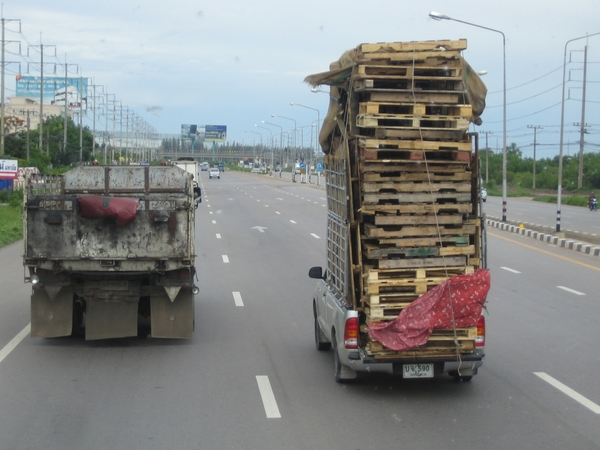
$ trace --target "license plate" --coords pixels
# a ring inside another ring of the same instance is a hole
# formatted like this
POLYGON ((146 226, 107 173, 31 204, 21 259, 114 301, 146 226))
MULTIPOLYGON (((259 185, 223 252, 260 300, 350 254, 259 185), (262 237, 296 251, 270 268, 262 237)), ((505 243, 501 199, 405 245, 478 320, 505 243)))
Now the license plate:
POLYGON ((427 364, 403 364, 403 378, 433 378, 434 374, 433 363, 427 364))

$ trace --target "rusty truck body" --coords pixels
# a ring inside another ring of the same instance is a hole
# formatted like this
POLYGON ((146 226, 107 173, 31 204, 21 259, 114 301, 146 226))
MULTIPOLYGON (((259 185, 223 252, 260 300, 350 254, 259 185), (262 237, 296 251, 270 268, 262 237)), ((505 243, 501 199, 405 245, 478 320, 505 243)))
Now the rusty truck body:
POLYGON ((194 285, 195 269, 194 224, 194 194, 191 176, 176 166, 80 166, 62 175, 31 175, 27 178, 24 193, 24 253, 25 281, 32 283, 31 306, 31 335, 35 337, 58 337, 84 332, 87 340, 137 336, 139 324, 150 325, 150 336, 160 338, 192 338, 194 326, 194 295, 199 289, 194 285))

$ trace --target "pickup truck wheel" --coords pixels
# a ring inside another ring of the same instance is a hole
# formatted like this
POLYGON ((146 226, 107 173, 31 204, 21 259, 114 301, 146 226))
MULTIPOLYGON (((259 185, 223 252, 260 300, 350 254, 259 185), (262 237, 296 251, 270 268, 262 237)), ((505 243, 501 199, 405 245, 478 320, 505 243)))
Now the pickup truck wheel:
POLYGON ((320 326, 316 317, 314 319, 314 323, 315 343, 317 350, 322 351, 326 351, 331 349, 331 342, 328 341, 320 326))
POLYGON ((332 343, 334 350, 334 375, 336 383, 347 383, 357 378, 357 372, 342 364, 340 360, 339 355, 337 348, 337 344, 335 338, 335 333, 332 339, 332 343))

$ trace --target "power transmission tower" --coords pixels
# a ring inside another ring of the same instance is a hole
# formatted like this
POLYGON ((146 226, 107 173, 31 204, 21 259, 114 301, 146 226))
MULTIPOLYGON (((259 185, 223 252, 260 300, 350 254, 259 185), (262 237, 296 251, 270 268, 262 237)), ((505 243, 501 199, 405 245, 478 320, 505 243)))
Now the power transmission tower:
POLYGON ((536 157, 537 135, 537 129, 542 129, 542 126, 527 125, 527 127, 533 129, 534 131, 534 143, 533 164, 533 173, 532 188, 535 189, 536 187, 536 157))
POLYGON ((7 41, 5 38, 5 29, 6 23, 14 21, 18 22, 19 26, 19 34, 21 30, 20 23, 20 19, 4 19, 2 16, 1 21, 1 61, 0 100, 0 155, 5 154, 5 145, 4 141, 5 133, 5 66, 8 64, 17 62, 7 62, 5 58, 5 48, 7 43, 14 42, 20 42, 18 41, 7 41))
POLYGON ((65 71, 64 88, 64 133, 63 152, 66 156, 67 152, 67 137, 68 115, 68 110, 69 106, 68 97, 68 70, 69 66, 77 66, 77 73, 79 68, 78 64, 67 64, 66 52, 65 54, 65 63, 60 65, 64 66, 65 71))

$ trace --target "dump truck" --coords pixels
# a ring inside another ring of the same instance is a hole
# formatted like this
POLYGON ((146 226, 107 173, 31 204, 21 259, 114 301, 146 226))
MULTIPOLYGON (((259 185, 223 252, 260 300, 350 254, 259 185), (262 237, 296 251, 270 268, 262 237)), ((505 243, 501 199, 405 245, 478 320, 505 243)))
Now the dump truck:
POLYGON ((194 295, 199 289, 194 285, 195 273, 194 220, 195 214, 193 184, 191 176, 176 166, 79 166, 61 175, 29 174, 25 182, 23 215, 25 282, 32 283, 31 304, 31 336, 47 338, 83 334, 89 340, 134 336, 150 327, 150 336, 158 338, 192 338, 194 327, 194 295))
POLYGON ((308 76, 305 81, 314 87, 329 85, 331 102, 318 139, 324 155, 327 201, 327 266, 310 268, 309 277, 319 280, 312 297, 315 346, 322 351, 333 349, 335 380, 341 382, 354 379, 361 372, 386 372, 408 378, 431 378, 445 373, 461 381, 470 381, 484 362, 485 351, 485 319, 482 313, 490 283, 486 262, 485 223, 481 200, 477 134, 469 130, 471 124, 479 125, 485 104, 486 86, 461 56, 467 40, 456 40, 363 44, 346 52, 325 72, 308 76))

